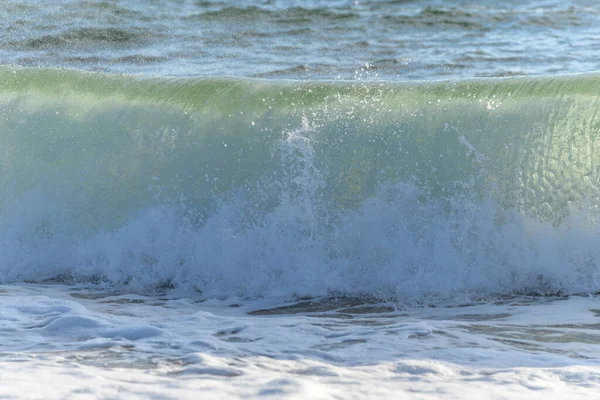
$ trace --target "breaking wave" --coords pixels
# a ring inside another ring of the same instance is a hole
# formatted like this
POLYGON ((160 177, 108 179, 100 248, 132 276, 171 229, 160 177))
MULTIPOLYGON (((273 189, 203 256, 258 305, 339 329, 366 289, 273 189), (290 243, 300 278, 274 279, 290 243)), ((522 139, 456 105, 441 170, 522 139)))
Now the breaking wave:
POLYGON ((366 295, 415 302, 515 293, 580 293, 600 290, 600 227, 598 223, 599 123, 596 116, 600 94, 600 76, 593 75, 407 84, 386 82, 308 82, 252 80, 237 78, 146 78, 55 70, 0 68, 0 283, 29 281, 90 282, 128 291, 141 292, 173 287, 211 297, 294 297, 338 295, 366 295))

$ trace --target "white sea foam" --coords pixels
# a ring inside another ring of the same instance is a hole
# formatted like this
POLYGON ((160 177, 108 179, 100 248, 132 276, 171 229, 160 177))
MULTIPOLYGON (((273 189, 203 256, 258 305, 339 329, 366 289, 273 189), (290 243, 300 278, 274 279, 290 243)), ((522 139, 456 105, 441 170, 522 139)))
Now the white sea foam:
POLYGON ((353 305, 345 301, 316 300, 281 309, 272 308, 278 304, 263 301, 236 304, 234 300, 197 303, 197 299, 130 295, 112 296, 105 292, 62 286, 11 285, 0 288, 0 329, 3 333, 0 357, 0 395, 9 398, 196 398, 200 395, 215 398, 283 397, 290 398, 413 398, 417 399, 456 398, 587 398, 600 390, 600 367, 598 363, 597 298, 573 297, 569 299, 511 298, 497 304, 482 304, 456 308, 394 309, 394 303, 353 305), (256 311, 266 306, 270 311, 256 311))
POLYGON ((32 192, 5 208, 0 229, 0 282, 12 282, 51 279, 97 281, 118 289, 143 293, 161 286, 174 287, 209 297, 239 296, 244 298, 325 296, 334 294, 374 296, 412 302, 463 299, 472 296, 492 296, 508 292, 583 293, 598 289, 600 254, 596 245, 600 234, 592 208, 582 208, 557 224, 537 221, 521 212, 503 209, 490 197, 482 199, 472 192, 446 197, 435 197, 413 183, 385 183, 357 209, 337 210, 320 195, 326 186, 316 165, 310 138, 306 133, 312 129, 307 122, 301 130, 287 133, 280 143, 284 174, 274 207, 270 208, 239 196, 223 200, 203 222, 197 223, 193 215, 180 206, 166 205, 141 209, 115 231, 91 231, 82 226, 67 203, 38 191, 32 192))

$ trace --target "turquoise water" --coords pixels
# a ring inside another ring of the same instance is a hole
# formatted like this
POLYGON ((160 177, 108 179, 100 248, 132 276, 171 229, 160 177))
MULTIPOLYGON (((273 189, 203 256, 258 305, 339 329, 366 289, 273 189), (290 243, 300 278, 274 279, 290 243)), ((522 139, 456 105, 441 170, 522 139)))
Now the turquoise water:
POLYGON ((211 297, 309 297, 336 294, 379 297, 417 303, 477 296, 486 298, 510 293, 573 294, 597 291, 600 276, 598 252, 598 138, 600 126, 596 118, 600 80, 598 74, 417 83, 256 80, 245 78, 179 78, 120 76, 75 71, 7 67, 0 70, 1 193, 0 282, 86 282, 106 284, 120 290, 146 293, 161 288, 174 288, 211 297))

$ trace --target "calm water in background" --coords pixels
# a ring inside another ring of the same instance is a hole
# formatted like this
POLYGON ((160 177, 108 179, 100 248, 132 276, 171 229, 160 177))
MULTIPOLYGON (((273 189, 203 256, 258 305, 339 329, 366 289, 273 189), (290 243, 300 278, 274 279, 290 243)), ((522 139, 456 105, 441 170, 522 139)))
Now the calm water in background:
POLYGON ((200 1, 188 0, 156 1, 111 0, 107 1, 59 0, 50 2, 34 0, 5 0, 0 6, 0 59, 2 63, 29 66, 54 66, 99 71, 169 75, 228 75, 273 78, 314 79, 352 79, 378 76, 387 79, 441 79, 471 77, 491 77, 530 74, 552 74, 591 71, 599 68, 597 54, 600 49, 600 3, 593 1, 490 1, 457 1, 347 0, 200 1))

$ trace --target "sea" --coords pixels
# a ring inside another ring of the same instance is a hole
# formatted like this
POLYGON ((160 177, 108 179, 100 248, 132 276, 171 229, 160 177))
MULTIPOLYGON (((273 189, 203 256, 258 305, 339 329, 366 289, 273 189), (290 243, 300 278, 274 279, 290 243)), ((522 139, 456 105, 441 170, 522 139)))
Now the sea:
POLYGON ((600 71, 600 2, 587 0, 1 0, 0 5, 0 399, 544 399, 600 399, 600 71))

